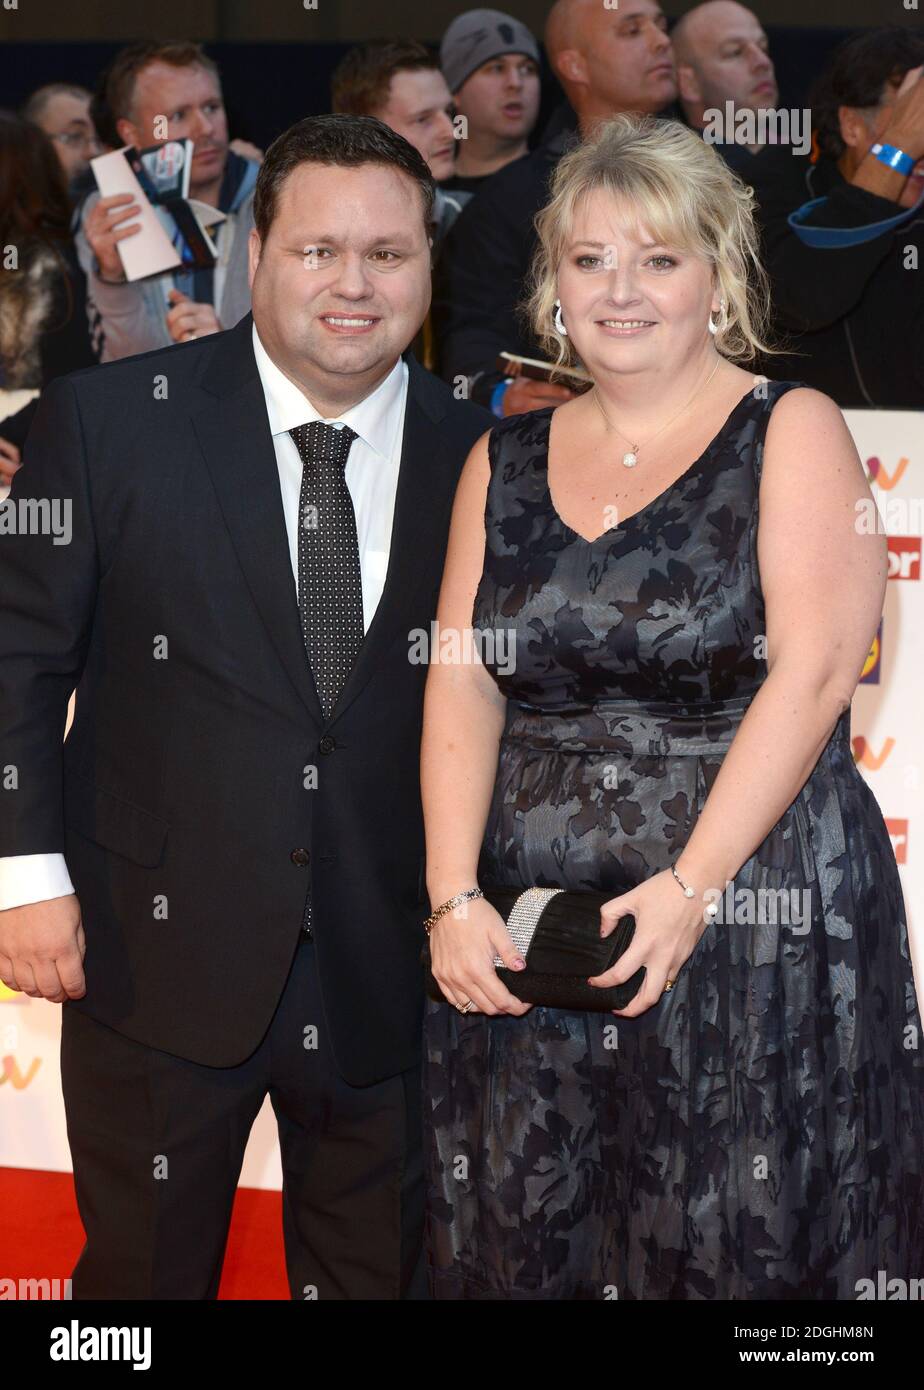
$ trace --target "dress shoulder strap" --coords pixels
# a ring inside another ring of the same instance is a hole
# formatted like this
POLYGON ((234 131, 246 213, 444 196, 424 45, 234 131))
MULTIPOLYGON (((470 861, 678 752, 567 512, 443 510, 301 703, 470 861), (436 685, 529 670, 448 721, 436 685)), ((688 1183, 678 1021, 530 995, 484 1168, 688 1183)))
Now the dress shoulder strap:
POLYGON ((490 470, 485 517, 487 525, 523 515, 543 499, 549 410, 544 408, 501 418, 489 433, 488 450, 490 470))
POLYGON ((760 396, 755 394, 755 398, 761 401, 763 407, 758 416, 756 435, 754 439, 753 460, 755 474, 758 487, 761 479, 764 446, 771 413, 778 400, 792 389, 807 387, 809 383, 799 380, 767 380, 763 385, 763 390, 760 396))

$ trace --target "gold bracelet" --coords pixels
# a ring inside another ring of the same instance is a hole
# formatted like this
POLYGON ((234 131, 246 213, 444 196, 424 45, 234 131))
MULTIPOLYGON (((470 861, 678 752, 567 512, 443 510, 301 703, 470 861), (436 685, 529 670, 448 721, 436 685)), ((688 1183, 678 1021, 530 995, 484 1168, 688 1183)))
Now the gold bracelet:
POLYGON ((429 937, 432 928, 438 920, 464 902, 485 896, 480 888, 475 888, 457 894, 446 901, 431 913, 429 917, 424 920, 423 925, 429 937))

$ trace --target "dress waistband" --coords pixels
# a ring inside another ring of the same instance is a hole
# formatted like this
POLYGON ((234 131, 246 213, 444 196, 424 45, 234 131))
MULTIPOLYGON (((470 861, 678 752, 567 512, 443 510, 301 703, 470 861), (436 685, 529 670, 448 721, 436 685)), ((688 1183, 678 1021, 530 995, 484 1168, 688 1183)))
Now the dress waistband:
POLYGON ((558 710, 509 701, 503 739, 530 747, 563 753, 611 753, 624 755, 679 756, 699 756, 726 752, 754 696, 750 695, 738 699, 694 706, 621 700, 601 701, 584 707, 568 706, 558 710))
MULTIPOLYGON (((694 706, 621 700, 601 701, 583 707, 539 708, 510 699, 502 739, 522 746, 563 753, 611 753, 627 756, 699 756, 726 753, 754 697, 749 695, 731 700, 694 706)), ((849 705, 838 718, 829 740, 830 747, 852 758, 850 739, 851 709, 849 705)))

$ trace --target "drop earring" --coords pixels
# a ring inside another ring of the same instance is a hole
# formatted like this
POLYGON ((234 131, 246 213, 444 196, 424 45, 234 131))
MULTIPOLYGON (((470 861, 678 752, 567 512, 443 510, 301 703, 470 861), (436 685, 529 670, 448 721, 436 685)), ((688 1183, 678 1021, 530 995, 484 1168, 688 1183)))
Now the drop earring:
POLYGON ((563 336, 568 336, 568 331, 563 322, 561 315, 561 303, 558 298, 555 302, 555 312, 553 321, 557 332, 563 336))
POLYGON ((708 327, 709 331, 713 336, 727 327, 728 320, 726 302, 724 297, 720 299, 719 321, 717 324, 713 323, 713 316, 711 310, 708 319, 708 327))

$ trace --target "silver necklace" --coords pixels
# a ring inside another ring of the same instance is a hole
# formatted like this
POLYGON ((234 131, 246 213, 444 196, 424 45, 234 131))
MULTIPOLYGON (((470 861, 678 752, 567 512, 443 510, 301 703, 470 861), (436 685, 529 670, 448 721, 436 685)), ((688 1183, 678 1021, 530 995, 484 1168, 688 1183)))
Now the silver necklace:
MULTIPOLYGON (((709 377, 702 388, 697 387, 683 407, 678 411, 646 441, 646 446, 674 421, 687 407, 700 389, 704 390, 711 381, 721 361, 721 357, 716 363, 709 377)), ((622 460, 623 465, 628 468, 636 467, 641 443, 631 444, 630 450, 624 453, 622 460)), ((593 386, 593 395, 608 425, 627 442, 627 438, 610 420, 600 400, 596 385, 593 386)))

